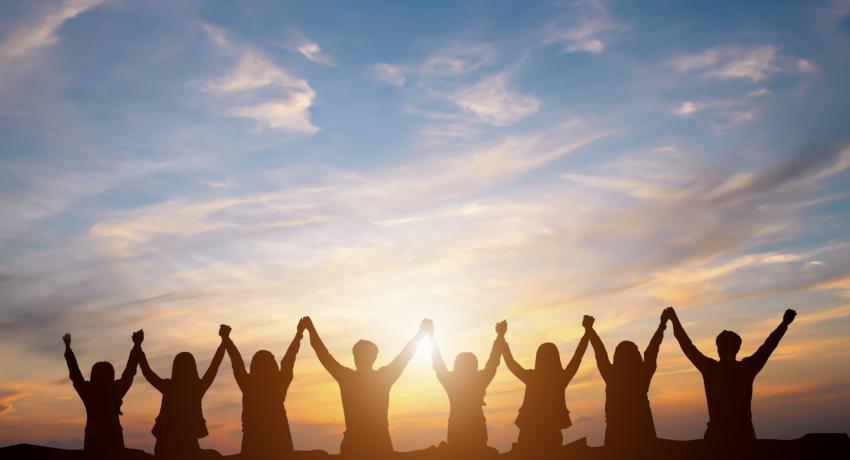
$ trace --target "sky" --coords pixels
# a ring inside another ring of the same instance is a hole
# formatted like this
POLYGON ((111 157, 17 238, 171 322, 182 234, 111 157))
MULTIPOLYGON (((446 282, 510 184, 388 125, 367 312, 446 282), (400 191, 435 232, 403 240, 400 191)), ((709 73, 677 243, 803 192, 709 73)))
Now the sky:
MULTIPOLYGON (((166 377, 174 354, 191 350, 203 371, 218 344, 218 324, 226 323, 246 359, 262 348, 281 357, 301 316, 310 314, 332 353, 348 366, 354 341, 367 338, 380 346, 378 365, 388 362, 415 333, 421 318, 432 318, 447 363, 464 350, 485 360, 499 319, 509 321, 508 339, 518 360, 530 368, 539 343, 556 342, 565 365, 581 336, 581 315, 591 314, 609 350, 624 339, 645 347, 665 306, 674 306, 698 348, 715 357, 714 336, 725 328, 743 336, 742 357, 756 350, 790 306, 800 314, 754 385, 753 418, 758 437, 795 438, 809 432, 850 432, 850 85, 850 2, 542 1, 353 2, 349 1, 52 0, 3 2, 0 18, 0 368, 0 446, 22 442, 81 448, 85 412, 67 377, 61 335, 68 331, 85 377, 94 361, 109 360, 121 372, 131 346, 130 333, 143 328, 150 365, 166 377)), ((338 389, 304 340, 286 404, 296 448, 337 451, 344 427, 338 389)), ((667 329, 649 396, 659 437, 675 439, 701 438, 708 418, 701 380, 667 329)), ((449 403, 433 374, 428 353, 420 349, 391 393, 390 431, 398 451, 423 448, 444 441, 449 403)), ((563 435, 601 445, 604 432, 604 386, 590 351, 565 395, 574 423, 563 435)), ((229 454, 239 451, 241 399, 226 359, 203 405, 210 433, 200 444, 229 454)), ((513 423, 524 388, 503 366, 488 391, 485 408, 491 445, 507 451, 518 433, 513 423)), ((159 396, 139 375, 124 400, 122 422, 127 446, 151 450, 159 396)))

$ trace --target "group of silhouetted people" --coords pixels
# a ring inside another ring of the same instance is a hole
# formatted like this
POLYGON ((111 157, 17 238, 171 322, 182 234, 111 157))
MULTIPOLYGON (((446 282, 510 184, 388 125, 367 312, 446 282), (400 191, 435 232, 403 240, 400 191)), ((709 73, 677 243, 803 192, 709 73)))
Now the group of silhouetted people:
POLYGON ((567 366, 562 368, 559 350, 552 342, 538 346, 534 368, 526 369, 515 360, 506 339, 507 321, 496 324, 496 337, 487 362, 482 370, 474 353, 459 353, 450 372, 433 340, 434 325, 430 320, 423 320, 418 332, 388 365, 374 370, 378 349, 371 341, 361 340, 353 345, 354 369, 342 365, 328 352, 309 316, 300 319, 295 336, 279 364, 272 353, 263 349, 254 354, 247 369, 226 325, 219 327, 221 342, 206 372, 200 377, 193 354, 181 351, 173 359, 171 378, 162 378, 150 368, 141 346, 145 336, 141 330, 132 334, 133 347, 121 378, 116 381, 112 365, 104 361, 93 365, 89 382, 82 375, 70 346, 70 334, 64 335, 65 355, 73 385, 85 405, 87 415, 84 449, 93 458, 118 458, 125 452, 120 421, 122 399, 131 386, 138 365, 147 381, 162 394, 162 402, 152 432, 156 439, 155 456, 176 459, 217 455, 216 451, 202 451, 197 440, 208 435, 202 408, 202 398, 214 380, 226 352, 230 358, 235 379, 242 394, 242 455, 251 458, 290 458, 294 447, 284 404, 304 330, 310 334, 310 342, 321 364, 339 384, 346 426, 340 448, 341 455, 350 458, 382 458, 394 453, 388 427, 389 391, 415 353, 419 341, 426 336, 431 337, 433 368, 450 401, 446 448, 456 454, 478 456, 498 453, 487 445, 488 436, 483 408, 486 391, 503 357, 508 370, 525 384, 525 395, 515 422, 520 432, 512 450, 527 458, 542 458, 558 451, 563 443, 562 430, 572 426, 564 391, 576 373, 589 343, 593 347, 598 369, 606 385, 606 449, 633 451, 650 448, 657 439, 648 394, 667 321, 671 322, 682 351, 703 376, 709 414, 705 439, 713 443, 743 443, 756 439, 751 419, 752 386, 755 378, 797 314, 787 309, 781 323, 752 356, 737 361, 742 338, 733 332, 724 330, 716 337, 719 361, 703 355, 690 341, 673 308, 666 308, 643 356, 635 343, 625 340, 616 346, 612 361, 593 327, 594 319, 586 315, 582 322, 585 332, 567 366))

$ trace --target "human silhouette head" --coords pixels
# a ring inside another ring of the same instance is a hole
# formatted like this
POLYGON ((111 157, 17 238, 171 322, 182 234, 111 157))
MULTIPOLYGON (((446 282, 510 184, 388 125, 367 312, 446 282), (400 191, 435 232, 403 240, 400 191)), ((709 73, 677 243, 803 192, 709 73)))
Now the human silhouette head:
POLYGON ((537 350, 535 364, 535 371, 553 374, 562 370, 559 350, 555 344, 550 342, 547 342, 540 345, 537 350))
POLYGON ((171 378, 173 383, 180 385, 189 385, 198 383, 200 381, 195 360, 192 354, 188 352, 180 352, 175 357, 173 361, 171 378))
POLYGON ((721 361, 734 360, 740 348, 742 341, 741 337, 733 331, 724 330, 716 337, 716 342, 719 358, 720 356, 721 361))
POLYGON ((453 369, 455 374, 469 376, 474 375, 478 370, 478 363, 476 355, 469 352, 462 352, 456 356, 453 369))
POLYGON ((354 356, 355 366, 357 370, 371 370, 377 358, 378 352, 378 347, 373 342, 366 340, 360 340, 353 346, 352 351, 354 356))
POLYGON ((259 350, 252 357, 250 365, 250 375, 254 378, 263 379, 272 377, 279 372, 278 364, 274 356, 270 351, 264 350, 259 350))
POLYGON ((105 385, 113 382, 114 380, 115 374, 113 366, 108 362, 103 361, 101 362, 96 362, 92 367, 90 375, 90 382, 96 386, 105 385))
POLYGON ((636 344, 630 341, 622 341, 616 346, 613 359, 613 365, 615 369, 627 371, 639 369, 643 362, 641 354, 636 344))

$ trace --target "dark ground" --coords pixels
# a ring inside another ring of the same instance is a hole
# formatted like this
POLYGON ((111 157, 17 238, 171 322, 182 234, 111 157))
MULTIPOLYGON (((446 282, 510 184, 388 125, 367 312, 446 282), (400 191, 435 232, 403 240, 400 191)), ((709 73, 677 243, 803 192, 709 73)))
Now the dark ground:
MULTIPOLYGON (((795 440, 774 440, 762 439, 747 447, 735 446, 710 446, 702 440, 683 441, 660 440, 653 450, 640 452, 612 452, 603 447, 589 447, 583 439, 564 446, 561 452, 550 459, 600 460, 605 459, 768 459, 831 459, 850 460, 850 437, 846 434, 809 434, 795 440)), ((67 450, 27 444, 20 444, 0 448, 0 460, 90 460, 82 450, 67 450)), ((511 452, 479 456, 467 454, 457 455, 444 448, 434 447, 420 451, 396 453, 392 456, 392 460, 537 460, 511 452)), ((292 460, 335 460, 341 457, 320 451, 296 451, 292 460)), ((127 450, 126 460, 141 460, 154 459, 153 455, 140 450, 127 450)), ((209 455, 203 458, 240 459, 241 455, 219 456, 213 451, 208 451, 209 455)), ((351 459, 356 460, 376 460, 372 459, 351 459)))

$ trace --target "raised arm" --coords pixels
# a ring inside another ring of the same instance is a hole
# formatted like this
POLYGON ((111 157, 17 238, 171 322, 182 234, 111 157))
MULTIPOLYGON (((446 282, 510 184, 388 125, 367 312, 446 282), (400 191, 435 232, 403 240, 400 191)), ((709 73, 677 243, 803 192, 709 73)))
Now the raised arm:
POLYGON ((225 353, 225 342, 229 340, 230 327, 226 325, 220 325, 219 334, 222 340, 214 355, 212 360, 207 370, 201 379, 201 394, 204 394, 212 384, 216 376, 225 353))
POLYGON ((594 318, 586 315, 583 320, 583 325, 585 328, 586 334, 593 349, 599 372, 603 379, 607 382, 610 375, 612 366, 606 349, 601 339, 593 328, 594 318))
POLYGON ((346 370, 351 370, 341 365, 330 353, 319 336, 312 321, 309 317, 304 317, 305 326, 310 335, 310 343, 316 354, 320 362, 334 379, 339 380, 346 370))
POLYGON ((414 355, 421 339, 427 335, 430 335, 433 330, 433 323, 428 319, 424 319, 421 323, 420 328, 411 340, 405 346, 402 350, 388 365, 381 369, 381 372, 385 374, 386 378, 391 382, 395 382, 401 375, 407 365, 414 355))
POLYGON ((248 374, 241 354, 230 336, 231 329, 229 327, 222 331, 226 333, 223 339, 225 350, 231 362, 231 365, 235 380, 240 390, 244 392, 247 386, 248 374))
POLYGON ((117 383, 117 388, 120 395, 125 395, 131 386, 133 381, 141 352, 141 346, 144 336, 143 329, 132 333, 132 340, 134 344, 129 355, 127 363, 121 377, 117 383))
POLYGON ((151 385, 161 393, 164 393, 166 389, 166 381, 158 376, 149 366, 145 353, 139 348, 138 363, 144 377, 151 385))
POLYGON ((766 363, 768 359, 775 349, 786 332, 788 326, 792 323, 796 316, 796 311, 791 309, 787 309, 784 314, 783 319, 779 326, 770 334, 766 340, 758 349, 754 354, 744 360, 750 367, 753 373, 758 373, 766 363))
MULTIPOLYGON (((524 368, 515 360, 510 349, 509 345, 505 339, 504 334, 496 340, 500 342, 502 355, 508 368, 518 379, 524 383, 527 383, 531 375, 531 371, 524 368)), ((503 320, 505 331, 507 331, 507 322, 503 320)))
POLYGON ((65 345, 65 350, 64 355, 69 372, 69 377, 72 382, 73 386, 78 393, 79 394, 83 389, 85 385, 85 380, 80 370, 74 354, 70 346, 71 342, 71 336, 68 332, 63 335, 63 341, 65 345))
POLYGON ((296 333, 280 363, 281 368, 281 372, 284 378, 284 384, 287 385, 291 383, 294 373, 294 366, 297 355, 300 349, 300 345, 306 325, 306 321, 302 318, 299 322, 296 329, 296 333))
POLYGON ((707 357, 703 354, 695 347, 683 328, 673 307, 668 307, 665 311, 669 319, 673 325, 674 335, 679 343, 682 350, 685 355, 694 365, 698 370, 702 371, 708 365, 710 365, 713 360, 707 357))
POLYGON ((587 330, 585 332, 581 338, 577 346, 573 356, 565 368, 563 375, 565 385, 569 383, 576 374, 588 346, 589 338, 587 330))
POLYGON ((657 368, 657 358, 666 327, 666 323, 669 318, 669 314, 666 309, 661 316, 659 324, 648 345, 644 352, 644 365, 648 376, 652 376, 657 368))
POLYGON ((445 389, 448 382, 449 372, 445 364, 440 351, 435 341, 432 339, 431 353, 432 365, 438 380, 445 389))
POLYGON ((481 383, 486 387, 494 378, 501 360, 502 343, 504 342, 504 336, 507 331, 507 322, 503 321, 496 324, 495 328, 497 336, 492 345, 490 354, 484 368, 480 373, 481 383))

